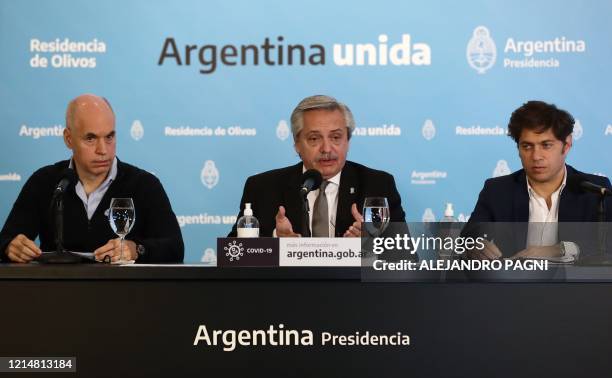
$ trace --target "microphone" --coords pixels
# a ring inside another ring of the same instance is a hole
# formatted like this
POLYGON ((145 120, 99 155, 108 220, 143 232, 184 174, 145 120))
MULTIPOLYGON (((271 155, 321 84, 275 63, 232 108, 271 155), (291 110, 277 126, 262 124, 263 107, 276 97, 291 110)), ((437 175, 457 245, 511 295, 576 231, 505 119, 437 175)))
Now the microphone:
POLYGON ((303 173, 301 180, 302 184, 300 188, 300 192, 302 199, 302 228, 301 235, 305 237, 310 237, 311 233, 309 225, 309 206, 307 198, 307 194, 311 191, 315 190, 319 188, 323 180, 322 176, 320 172, 314 169, 309 169, 303 173))
POLYGON ((569 176, 567 183, 572 189, 586 192, 599 193, 597 215, 597 249, 598 253, 594 255, 586 256, 581 257, 577 264, 587 266, 591 265, 604 266, 612 266, 612 261, 606 251, 608 243, 606 243, 608 227, 604 226, 606 225, 606 196, 612 196, 612 189, 596 184, 588 180, 586 176, 582 175, 575 175, 570 177, 569 176))
POLYGON ((61 178, 54 190, 53 195, 56 196, 65 192, 68 187, 76 182, 77 178, 76 174, 74 170, 75 169, 67 168, 62 171, 61 178))
POLYGON ((64 250, 63 239, 64 224, 63 217, 64 213, 63 196, 69 186, 74 184, 77 180, 77 176, 74 169, 67 168, 62 171, 60 180, 54 190, 50 206, 55 226, 55 236, 56 250, 53 252, 45 252, 36 260, 44 264, 67 264, 84 262, 84 258, 72 252, 64 250))
POLYGON ((302 178, 302 184, 300 190, 301 196, 306 196, 310 192, 319 188, 323 180, 322 176, 320 172, 314 169, 309 169, 303 173, 302 178))
POLYGON ((596 184, 592 182, 588 181, 586 177, 582 175, 574 175, 568 179, 568 185, 572 187, 586 192, 590 192, 599 194, 603 196, 612 196, 612 189, 596 184))

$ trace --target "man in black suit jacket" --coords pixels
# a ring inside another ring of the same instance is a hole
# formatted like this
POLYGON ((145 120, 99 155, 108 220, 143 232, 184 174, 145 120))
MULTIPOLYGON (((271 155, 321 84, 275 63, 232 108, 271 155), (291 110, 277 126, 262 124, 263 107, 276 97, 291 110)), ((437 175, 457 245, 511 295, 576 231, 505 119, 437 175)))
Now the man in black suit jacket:
MULTIPOLYGON (((254 214, 260 222, 260 236, 298 236, 303 227, 302 214, 302 201, 300 192, 302 173, 308 169, 317 169, 328 183, 325 190, 329 206, 329 235, 312 235, 317 236, 360 236, 363 218, 358 209, 362 206, 365 197, 386 197, 389 205, 391 222, 405 222, 405 215, 393 177, 388 173, 372 169, 346 160, 350 137, 355 126, 352 114, 347 106, 328 96, 311 96, 301 101, 292 113, 291 124, 295 147, 302 161, 295 165, 262 173, 248 178, 246 182, 240 206, 241 211, 245 207, 245 203, 251 203, 254 214)), ((317 190, 308 195, 312 223, 312 210, 321 190, 317 190)), ((237 235, 236 224, 228 236, 237 235)))
MULTIPOLYGON (((247 178, 240 206, 244 209, 244 203, 251 203, 254 213, 260 222, 260 236, 271 236, 276 227, 276 220, 279 207, 283 206, 285 215, 291 224, 294 230, 302 230, 302 202, 299 192, 302 176, 303 162, 292 166, 266 172, 247 178)), ((365 196, 372 196, 387 197, 389 204, 391 216, 391 222, 405 222, 405 216, 393 177, 386 172, 375 170, 347 160, 342 171, 338 194, 338 202, 334 236, 343 237, 356 220, 350 210, 356 204, 362 205, 365 196)), ((236 236, 236 224, 229 235, 236 236)))
MULTIPOLYGON (((471 258, 494 259, 502 257, 559 257, 568 252, 565 248, 576 247, 563 242, 575 238, 594 239, 593 234, 584 235, 584 231, 591 231, 587 226, 583 228, 562 222, 598 222, 599 198, 597 194, 585 192, 579 186, 580 181, 588 181, 604 187, 610 187, 610 182, 607 178, 583 173, 564 163, 572 145, 573 117, 565 111, 540 101, 529 101, 513 113, 508 126, 510 135, 517 144, 523 168, 509 175, 486 180, 474 210, 464 230, 464 234, 488 233, 489 240, 495 238, 494 243, 487 242, 484 249, 470 251, 471 258), (558 223, 557 244, 528 245, 535 238, 529 238, 529 223, 558 223), (493 222, 504 222, 496 226, 493 222)), ((607 206, 607 221, 612 220, 612 206, 607 206)))

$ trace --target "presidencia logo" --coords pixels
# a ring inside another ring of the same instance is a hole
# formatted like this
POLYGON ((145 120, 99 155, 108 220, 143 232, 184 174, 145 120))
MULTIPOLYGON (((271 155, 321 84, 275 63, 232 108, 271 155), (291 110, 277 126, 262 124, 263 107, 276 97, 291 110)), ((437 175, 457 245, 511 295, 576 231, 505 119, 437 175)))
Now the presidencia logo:
POLYGON ((218 184, 219 180, 219 172, 215 165, 215 162, 211 160, 207 160, 205 163, 203 168, 201 172, 201 180, 203 185, 209 189, 214 188, 218 184))
POLYGON ((436 129, 434 125, 432 120, 428 119, 427 119, 424 124, 422 128, 422 135, 425 140, 429 141, 433 139, 435 137, 436 133, 436 129))
POLYGON ((484 26, 479 26, 474 29, 472 37, 468 43, 466 53, 468 64, 480 74, 484 74, 488 70, 495 64, 497 52, 495 43, 491 37, 488 28, 484 26))
POLYGON ((242 243, 238 243, 234 240, 224 247, 224 250, 227 251, 225 254, 228 258, 229 256, 229 261, 237 261, 245 254, 243 253, 244 249, 242 243))
POLYGON ((138 141, 142 139, 144 135, 144 129, 142 124, 139 120, 135 120, 132 124, 130 131, 130 134, 132 138, 136 141, 138 141))
POLYGON ((576 119, 575 122, 572 135, 574 141, 575 140, 576 141, 581 139, 583 135, 583 128, 580 121, 576 119))
POLYGON ((493 178, 507 175, 511 173, 511 170, 506 160, 499 160, 497 163, 492 176, 493 178))
POLYGON ((285 120, 281 120, 278 124, 278 125, 276 129, 276 135, 279 140, 284 141, 289 137, 290 131, 290 130, 286 121, 285 120))

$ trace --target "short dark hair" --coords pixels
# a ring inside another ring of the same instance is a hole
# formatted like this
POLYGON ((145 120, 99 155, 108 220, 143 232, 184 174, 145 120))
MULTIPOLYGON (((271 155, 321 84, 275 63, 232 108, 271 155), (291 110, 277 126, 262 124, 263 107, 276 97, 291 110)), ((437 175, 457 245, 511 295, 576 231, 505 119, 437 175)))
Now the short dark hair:
POLYGON ((508 135, 518 144, 523 129, 533 130, 537 133, 542 133, 551 128, 557 140, 564 142, 569 135, 572 134, 575 121, 571 114, 564 110, 558 108, 553 104, 549 104, 542 101, 528 101, 512 113, 508 126, 508 135))

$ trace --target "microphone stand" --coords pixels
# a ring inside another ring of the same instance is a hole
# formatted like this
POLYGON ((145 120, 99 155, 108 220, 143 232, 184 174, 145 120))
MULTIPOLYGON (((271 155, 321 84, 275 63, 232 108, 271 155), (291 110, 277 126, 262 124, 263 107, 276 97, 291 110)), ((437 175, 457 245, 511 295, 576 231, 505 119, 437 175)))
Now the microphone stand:
POLYGON ((598 254, 593 256, 588 256, 579 260, 580 265, 612 266, 612 259, 606 254, 607 244, 607 234, 606 211, 606 205, 605 200, 607 195, 610 194, 602 188, 599 198, 598 215, 598 254))
POLYGON ((36 260, 44 264, 73 264, 82 262, 82 258, 66 250, 63 245, 63 238, 64 224, 63 220, 64 216, 63 196, 63 192, 57 192, 59 193, 54 193, 51 205, 53 209, 53 215, 55 226, 55 235, 56 251, 49 253, 45 253, 36 260))
POLYGON ((302 220, 301 235, 304 237, 311 237, 312 233, 311 232, 310 225, 309 206, 307 196, 310 191, 318 189, 322 181, 322 177, 320 172, 314 169, 309 169, 302 174, 302 184, 299 190, 302 201, 302 220))
POLYGON ((63 195, 60 193, 55 195, 53 199, 54 205, 55 231, 56 253, 60 254, 64 252, 63 243, 63 195))
POLYGON ((606 246, 607 238, 606 207, 605 202, 606 196, 603 190, 600 195, 599 201, 598 218, 599 225, 598 229, 599 249, 600 254, 605 256, 606 254, 607 244, 606 246))
POLYGON ((301 195, 302 201, 302 228, 301 235, 304 237, 311 237, 311 233, 309 225, 310 221, 309 214, 309 206, 307 197, 307 193, 305 193, 301 195))

